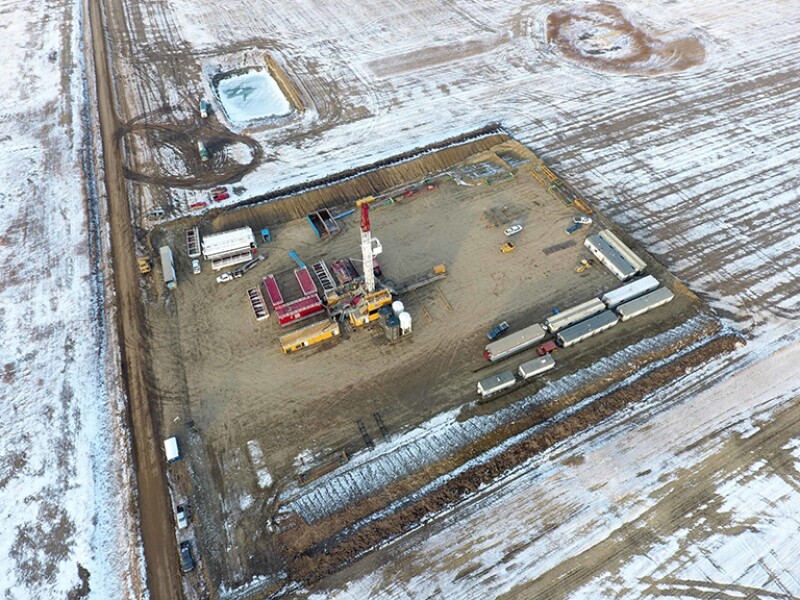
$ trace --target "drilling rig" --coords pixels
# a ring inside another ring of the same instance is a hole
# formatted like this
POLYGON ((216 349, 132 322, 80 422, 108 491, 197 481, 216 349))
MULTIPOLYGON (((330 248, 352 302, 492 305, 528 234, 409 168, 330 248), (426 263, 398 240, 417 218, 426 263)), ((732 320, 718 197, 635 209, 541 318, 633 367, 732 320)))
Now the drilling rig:
POLYGON ((355 326, 361 326, 377 319, 379 315, 377 311, 381 307, 392 302, 391 293, 385 289, 376 290, 375 265, 375 257, 383 252, 379 239, 372 237, 369 213, 369 205, 374 201, 374 197, 367 197, 356 202, 356 206, 361 209, 360 220, 362 263, 363 273, 363 289, 364 295, 358 304, 355 311, 350 313, 351 323, 355 326))

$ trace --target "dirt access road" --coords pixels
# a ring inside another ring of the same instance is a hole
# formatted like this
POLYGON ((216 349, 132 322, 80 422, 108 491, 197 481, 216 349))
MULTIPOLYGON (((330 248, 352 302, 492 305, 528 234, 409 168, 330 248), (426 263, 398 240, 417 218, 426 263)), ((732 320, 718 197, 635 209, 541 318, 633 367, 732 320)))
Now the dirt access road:
POLYGON ((121 156, 115 133, 119 123, 115 110, 104 35, 103 2, 89 2, 89 20, 93 42, 93 53, 97 77, 96 84, 102 136, 105 180, 108 197, 112 251, 114 262, 114 283, 117 293, 120 339, 124 341, 121 351, 123 378, 126 385, 133 436, 141 526, 147 570, 147 583, 153 600, 173 600, 183 597, 177 562, 177 549, 169 515, 170 508, 157 437, 148 401, 148 383, 145 371, 147 351, 141 328, 142 310, 139 295, 139 275, 136 269, 134 241, 129 218, 130 212, 121 156))

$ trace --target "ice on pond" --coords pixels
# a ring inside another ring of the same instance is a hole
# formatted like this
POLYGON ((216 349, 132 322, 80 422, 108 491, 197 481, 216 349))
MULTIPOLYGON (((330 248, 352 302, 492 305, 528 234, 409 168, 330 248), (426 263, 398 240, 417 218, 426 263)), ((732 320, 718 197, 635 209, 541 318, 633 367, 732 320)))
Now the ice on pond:
POLYGON ((217 90, 220 101, 229 120, 238 125, 244 125, 267 118, 287 115, 292 111, 291 106, 280 89, 277 83, 268 72, 260 70, 253 70, 229 76, 218 81, 217 90))

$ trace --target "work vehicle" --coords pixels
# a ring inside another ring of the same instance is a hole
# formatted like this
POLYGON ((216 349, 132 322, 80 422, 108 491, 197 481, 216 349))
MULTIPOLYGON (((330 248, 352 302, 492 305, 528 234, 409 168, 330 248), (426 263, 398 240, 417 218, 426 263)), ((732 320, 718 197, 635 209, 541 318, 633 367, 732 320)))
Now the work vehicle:
POLYGON ((209 155, 207 149, 205 145, 202 141, 198 141, 197 144, 199 154, 202 161, 205 162, 209 160, 209 155))
POLYGON ((189 518, 187 508, 183 505, 178 505, 176 508, 176 515, 177 525, 179 529, 184 529, 188 526, 189 522, 189 518))
POLYGON ((488 334, 487 332, 487 338, 491 341, 493 341, 501 336, 507 332, 509 328, 508 322, 503 321, 492 329, 488 334))
POLYGON ((509 227, 504 230, 504 235, 508 237, 509 237, 518 233, 522 231, 523 227, 522 225, 517 224, 509 227))
POLYGON ((566 234, 571 235, 582 228, 584 226, 580 223, 575 223, 566 229, 566 234))
POLYGON ((152 269, 152 261, 147 257, 141 257, 137 259, 137 263, 140 274, 145 275, 149 274, 152 269))
POLYGON ((524 350, 543 340, 546 334, 545 329, 539 324, 534 324, 523 329, 512 333, 502 338, 487 345, 484 351, 484 355, 490 362, 495 362, 513 354, 524 350))
POLYGON ((217 284, 218 283, 224 283, 230 281, 231 281, 235 278, 230 274, 231 273, 225 272, 216 277, 217 284))
POLYGON ((573 223, 578 224, 586 225, 590 225, 592 223, 592 219, 590 217, 583 215, 580 215, 573 217, 573 223))
POLYGON ((582 259, 579 264, 573 269, 577 273, 582 273, 592 267, 591 262, 586 259, 582 259))
POLYGON ((198 201, 190 204, 190 208, 194 209, 207 207, 207 203, 203 201, 198 201))
POLYGON ((558 343, 554 340, 550 340, 545 343, 537 348, 536 352, 538 356, 543 356, 552 352, 558 349, 558 343))
POLYGON ((191 572, 195 567, 195 563, 192 554, 190 541, 182 541, 179 546, 180 552, 181 571, 186 572, 191 572))
POLYGON ((192 262, 192 270, 193 274, 200 274, 201 272, 201 264, 199 260, 200 259, 194 259, 192 262))
POLYGON ((503 244, 500 248, 501 253, 507 253, 512 252, 515 248, 515 247, 512 243, 508 242, 503 244))
POLYGON ((164 209, 158 208, 157 208, 148 213, 148 217, 152 219, 160 218, 164 216, 165 216, 165 212, 164 209))
POLYGON ((224 200, 229 198, 230 196, 228 192, 220 192, 222 193, 217 193, 212 195, 212 200, 216 202, 224 200))

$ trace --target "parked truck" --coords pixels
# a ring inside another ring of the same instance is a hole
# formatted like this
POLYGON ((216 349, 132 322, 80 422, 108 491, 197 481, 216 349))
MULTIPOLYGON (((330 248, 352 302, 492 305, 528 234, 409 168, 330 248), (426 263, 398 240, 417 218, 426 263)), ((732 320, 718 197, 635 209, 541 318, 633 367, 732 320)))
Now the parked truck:
POLYGON ((203 141, 197 141, 198 150, 199 154, 202 161, 205 162, 209 160, 209 155, 207 149, 203 141))

